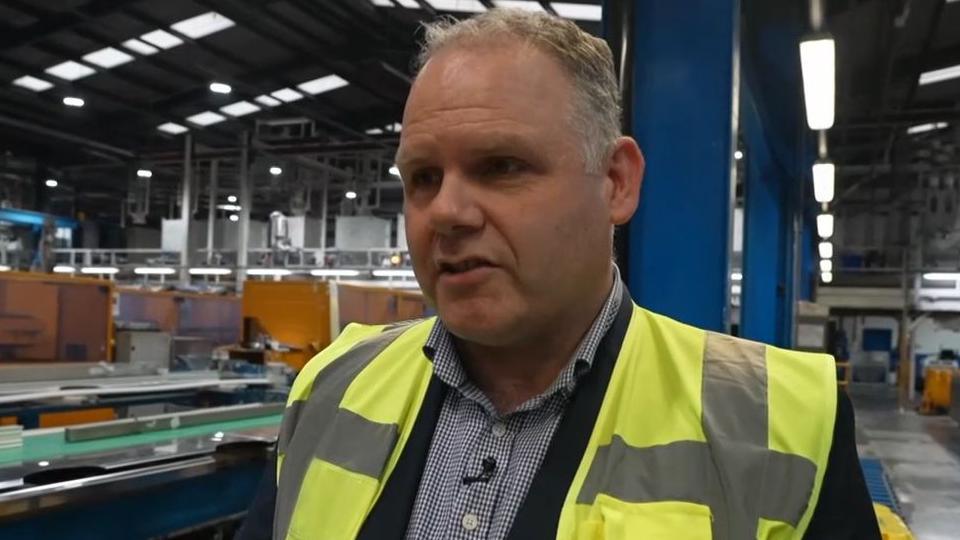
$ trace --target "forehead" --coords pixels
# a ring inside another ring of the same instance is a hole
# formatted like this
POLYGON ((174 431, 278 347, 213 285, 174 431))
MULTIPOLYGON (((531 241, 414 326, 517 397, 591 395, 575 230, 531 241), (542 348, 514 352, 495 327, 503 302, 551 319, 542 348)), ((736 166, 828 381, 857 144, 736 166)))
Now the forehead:
POLYGON ((508 37, 502 42, 488 41, 465 44, 452 44, 442 48, 433 55, 420 72, 411 90, 404 113, 404 131, 418 123, 453 114, 462 122, 472 116, 497 114, 523 123, 553 125, 558 117, 565 117, 570 106, 571 84, 563 68, 556 59, 536 47, 508 37))

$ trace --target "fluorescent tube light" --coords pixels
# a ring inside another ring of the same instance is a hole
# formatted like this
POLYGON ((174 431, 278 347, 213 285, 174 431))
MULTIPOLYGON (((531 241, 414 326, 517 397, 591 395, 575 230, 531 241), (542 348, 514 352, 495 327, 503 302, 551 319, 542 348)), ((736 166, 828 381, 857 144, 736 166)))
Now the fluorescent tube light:
POLYGON ((216 206, 217 209, 226 211, 237 212, 242 209, 240 205, 230 204, 221 204, 216 206))
POLYGON ((357 194, 356 192, 352 190, 347 190, 349 191, 346 191, 344 196, 348 199, 352 200, 357 198, 357 194))
POLYGON ((119 269, 117 267, 105 266, 91 266, 89 267, 82 267, 80 271, 83 275, 84 274, 111 275, 119 272, 119 269))
POLYGON ((933 273, 923 273, 923 279, 930 281, 956 281, 960 280, 960 273, 931 272, 933 273))
POLYGON ((239 216, 236 214, 230 214, 228 218, 230 222, 238 222, 239 220, 239 216))
POLYGON ((819 265, 821 272, 832 272, 833 268, 832 260, 828 259, 824 259, 820 261, 819 265))
POLYGON ((212 82, 209 86, 210 91, 215 93, 224 94, 228 94, 232 92, 232 88, 229 84, 218 82, 212 82))
POLYGON ((518 0, 494 0, 496 7, 508 9, 516 9, 525 11, 540 12, 545 12, 544 8, 536 1, 518 0))
POLYGON ((217 276, 228 275, 232 273, 232 270, 228 268, 208 267, 196 267, 194 268, 190 268, 188 271, 190 275, 209 276, 217 276))
POLYGON ((85 101, 81 98, 72 96, 64 97, 62 101, 65 106, 75 107, 79 108, 85 106, 85 101))
POLYGON ((355 277, 360 275, 359 270, 339 269, 314 269, 310 271, 310 275, 317 277, 355 277))
POLYGON ((287 103, 303 99, 304 95, 290 88, 284 88, 279 90, 278 90, 271 93, 271 96, 283 102, 287 102, 287 103))
POLYGON ((825 130, 833 126, 834 120, 835 98, 835 47, 834 40, 830 37, 821 37, 800 42, 800 50, 804 95, 808 127, 814 130, 825 130))
POLYGON ((559 2, 551 2, 551 5, 560 17, 577 20, 588 21, 602 21, 602 5, 559 2))
POLYGON ((742 272, 732 272, 731 275, 731 280, 734 281, 742 281, 743 277, 743 276, 742 272))
POLYGON ((238 199, 237 200, 237 196, 233 195, 229 195, 226 200, 230 203, 236 203, 238 199))
POLYGON ((373 128, 365 130, 365 133, 369 135, 379 135, 383 134, 383 130, 380 128, 373 128))
POLYGON ((260 95, 253 99, 263 105, 270 107, 274 107, 278 106, 283 103, 279 100, 267 95, 260 95))
POLYGON ((247 270, 247 275, 254 276, 290 276, 293 272, 287 269, 267 268, 252 268, 247 270))
POLYGON ((379 269, 377 270, 373 270, 372 274, 376 277, 415 277, 414 270, 394 269, 379 269))
POLYGON ((278 166, 271 166, 269 169, 270 174, 274 176, 278 176, 278 175, 282 174, 282 168, 278 166))
POLYGON ((172 275, 176 273, 176 269, 168 267, 135 267, 133 273, 139 275, 172 275))
POLYGON ((147 169, 139 169, 137 172, 137 176, 141 178, 151 178, 152 176, 152 171, 147 169))
POLYGON ((57 265, 52 268, 53 273, 64 274, 71 274, 77 271, 74 267, 67 265, 57 265))
POLYGON ((831 283, 833 280, 833 276, 832 272, 822 272, 821 275, 821 279, 823 283, 831 283))
POLYGON ((960 65, 957 65, 944 68, 921 73, 919 79, 919 85, 923 85, 935 83, 960 77, 960 65))
POLYGON ((935 123, 930 123, 917 125, 909 127, 906 131, 907 134, 910 135, 918 134, 935 130, 943 129, 949 126, 949 124, 945 122, 937 122, 935 123))
POLYGON ((55 179, 49 178, 45 180, 45 183, 46 187, 52 188, 56 188, 58 185, 58 181, 55 179))

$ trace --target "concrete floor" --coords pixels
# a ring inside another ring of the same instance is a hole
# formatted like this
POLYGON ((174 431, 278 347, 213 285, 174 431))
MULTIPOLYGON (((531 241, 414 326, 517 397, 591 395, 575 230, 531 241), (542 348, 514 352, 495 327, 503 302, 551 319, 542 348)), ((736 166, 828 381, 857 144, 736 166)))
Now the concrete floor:
POLYGON ((913 411, 898 411, 895 390, 885 385, 855 385, 849 390, 856 412, 858 448, 862 457, 873 457, 881 460, 910 527, 917 540, 955 540, 960 538, 960 426, 948 416, 922 416, 913 411))

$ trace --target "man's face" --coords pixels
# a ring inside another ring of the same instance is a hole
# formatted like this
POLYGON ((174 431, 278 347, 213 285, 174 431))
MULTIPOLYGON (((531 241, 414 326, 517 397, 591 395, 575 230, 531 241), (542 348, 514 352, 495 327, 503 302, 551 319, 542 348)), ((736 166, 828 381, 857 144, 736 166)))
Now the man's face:
POLYGON ((428 62, 415 82, 407 102, 397 162, 404 182, 406 231, 416 276, 427 298, 435 305, 442 320, 455 336, 486 346, 504 346, 543 332, 545 325, 558 322, 569 310, 581 307, 585 291, 596 291, 595 284, 606 280, 611 254, 610 181, 603 175, 587 175, 583 159, 582 140, 569 121, 573 91, 559 63, 536 48, 515 43, 495 47, 443 49, 428 62))

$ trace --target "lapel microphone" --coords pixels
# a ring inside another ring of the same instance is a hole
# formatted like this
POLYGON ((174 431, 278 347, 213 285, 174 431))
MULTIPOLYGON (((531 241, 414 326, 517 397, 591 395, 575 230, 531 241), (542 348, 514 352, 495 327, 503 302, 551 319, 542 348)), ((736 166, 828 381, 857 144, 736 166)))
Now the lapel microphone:
POLYGON ((492 479, 497 467, 497 462, 491 455, 483 459, 481 464, 482 470, 480 473, 474 476, 465 476, 461 478, 464 485, 469 485, 478 482, 488 483, 492 479))

